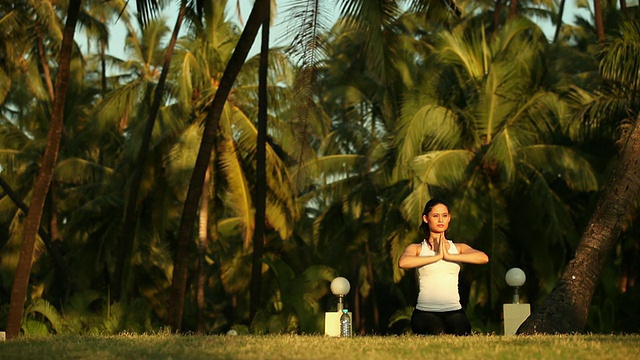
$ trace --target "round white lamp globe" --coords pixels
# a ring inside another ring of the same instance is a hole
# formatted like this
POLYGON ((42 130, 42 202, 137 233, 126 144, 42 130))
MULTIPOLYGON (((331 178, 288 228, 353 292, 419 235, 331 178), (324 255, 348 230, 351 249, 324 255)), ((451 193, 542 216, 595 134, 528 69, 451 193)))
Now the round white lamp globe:
POLYGON ((333 294, 337 296, 342 296, 347 295, 350 290, 350 284, 348 280, 346 278, 342 277, 336 277, 331 283, 330 288, 333 294))
POLYGON ((525 282, 526 278, 524 271, 519 268, 510 268, 512 269, 508 270, 505 276, 505 279, 508 285, 514 287, 518 287, 522 286, 525 282))

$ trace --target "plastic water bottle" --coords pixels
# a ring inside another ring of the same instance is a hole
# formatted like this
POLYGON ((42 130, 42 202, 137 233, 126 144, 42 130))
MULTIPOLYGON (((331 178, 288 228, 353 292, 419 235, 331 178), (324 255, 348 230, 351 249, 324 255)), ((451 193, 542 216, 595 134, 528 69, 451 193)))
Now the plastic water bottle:
POLYGON ((348 313, 348 309, 343 309, 342 311, 343 313, 340 318, 340 336, 343 337, 351 337, 352 335, 352 326, 351 319, 348 313))

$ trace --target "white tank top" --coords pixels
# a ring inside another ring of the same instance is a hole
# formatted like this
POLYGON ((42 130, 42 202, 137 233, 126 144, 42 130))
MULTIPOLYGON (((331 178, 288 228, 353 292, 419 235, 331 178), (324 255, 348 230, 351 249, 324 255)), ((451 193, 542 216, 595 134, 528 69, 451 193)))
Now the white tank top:
MULTIPOLYGON (((419 291, 416 309, 424 311, 429 311, 440 312, 458 310, 462 308, 460 301, 458 286, 458 276, 460 269, 460 264, 453 262, 441 260, 434 263, 423 266, 417 269, 419 291)), ((420 256, 434 256, 435 252, 429 248, 426 240, 423 240, 420 256)), ((458 254, 458 250, 452 241, 448 240, 449 246, 448 254, 458 254)))

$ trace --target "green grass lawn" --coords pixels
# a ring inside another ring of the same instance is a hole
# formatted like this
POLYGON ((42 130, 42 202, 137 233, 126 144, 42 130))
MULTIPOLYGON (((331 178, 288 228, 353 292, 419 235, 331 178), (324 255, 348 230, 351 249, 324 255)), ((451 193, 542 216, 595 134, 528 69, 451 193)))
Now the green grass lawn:
POLYGON ((439 336, 435 337, 401 336, 360 336, 352 338, 335 338, 320 336, 278 335, 205 336, 187 335, 155 334, 151 335, 83 336, 66 335, 42 337, 26 337, 0 343, 0 359, 6 360, 11 359, 324 359, 331 360, 360 359, 372 360, 383 359, 579 359, 640 359, 640 335, 619 336, 615 335, 502 336, 492 335, 477 335, 465 337, 439 336))

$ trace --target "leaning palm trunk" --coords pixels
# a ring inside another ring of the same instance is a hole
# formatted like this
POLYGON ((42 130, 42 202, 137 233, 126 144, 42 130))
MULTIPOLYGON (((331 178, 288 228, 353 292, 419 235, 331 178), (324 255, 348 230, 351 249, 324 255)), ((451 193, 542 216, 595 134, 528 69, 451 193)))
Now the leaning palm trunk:
POLYGON ((35 184, 32 198, 25 222, 24 236, 17 267, 12 288, 6 332, 7 339, 12 339, 18 337, 20 330, 26 296, 35 249, 36 236, 40 227, 45 201, 47 197, 59 151, 63 127, 64 108, 67 90, 70 77, 70 65, 73 49, 73 39, 81 5, 81 0, 70 0, 60 51, 58 72, 56 80, 55 97, 51 114, 46 148, 42 159, 42 163, 35 184))
POLYGON ((559 6, 557 25, 554 35, 553 44, 557 43, 558 40, 561 32, 563 22, 562 21, 563 16, 566 2, 566 0, 561 0, 559 6))
POLYGON ((213 100, 207 111, 202 138, 186 197, 179 230, 171 289, 169 309, 169 326, 175 331, 181 331, 182 320, 187 282, 188 247, 192 239, 194 225, 203 188, 205 174, 210 161, 217 129, 221 114, 232 86, 245 61, 255 39, 258 31, 264 20, 268 15, 268 0, 256 0, 251 13, 234 51, 224 72, 213 100))
POLYGON ((544 334, 575 333, 583 331, 587 320, 589 307, 600 276, 621 231, 625 217, 633 206, 635 200, 640 193, 640 127, 637 119, 622 150, 618 162, 601 195, 596 208, 580 241, 576 250, 574 259, 570 261, 559 282, 549 296, 546 297, 541 305, 518 329, 518 334, 544 334))
POLYGON ((155 90, 153 99, 135 166, 128 194, 124 216, 119 247, 119 253, 116 268, 114 274, 114 278, 116 282, 114 292, 115 297, 126 297, 128 291, 127 287, 129 276, 128 272, 130 259, 134 249, 135 228, 135 224, 137 220, 137 200, 144 167, 149 149, 152 134, 156 118, 162 104, 166 79, 170 70, 170 66, 173 53, 184 17, 186 9, 186 0, 180 2, 181 3, 178 15, 171 38, 166 51, 162 70, 155 90))

